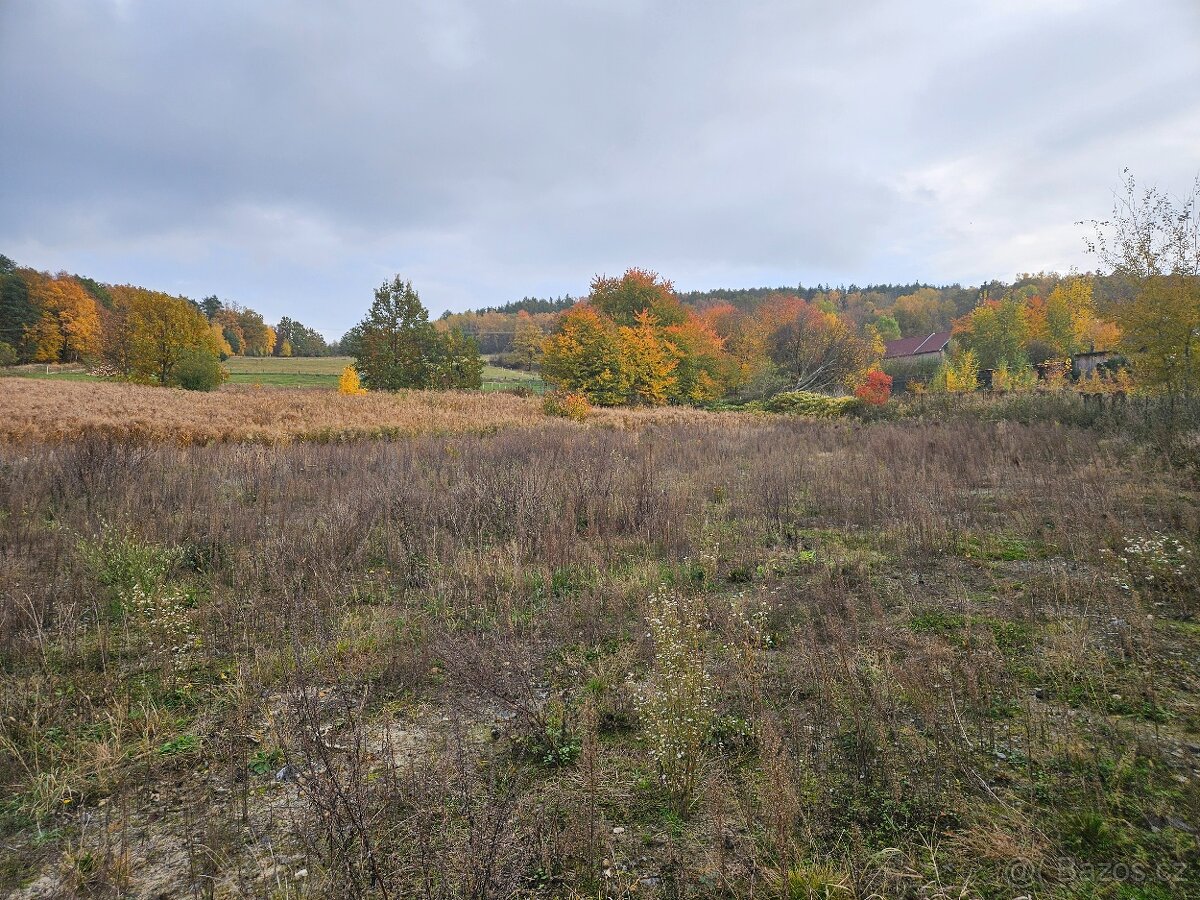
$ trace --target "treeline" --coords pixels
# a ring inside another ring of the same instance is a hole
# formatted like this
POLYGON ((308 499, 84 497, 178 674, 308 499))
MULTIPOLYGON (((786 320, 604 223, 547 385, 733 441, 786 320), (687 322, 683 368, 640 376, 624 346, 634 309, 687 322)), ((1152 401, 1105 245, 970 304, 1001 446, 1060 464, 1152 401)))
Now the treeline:
MULTIPOLYGON (((921 283, 860 286, 790 286, 674 292, 681 305, 702 312, 710 308, 730 306, 742 313, 752 313, 771 297, 785 296, 797 298, 838 316, 858 330, 872 327, 886 340, 950 330, 956 320, 987 299, 1031 292, 1045 296, 1062 277, 1052 272, 1021 276, 1013 282, 993 281, 978 287, 966 287, 956 284, 937 286, 921 283)), ((514 353, 522 313, 546 334, 555 329, 563 312, 578 301, 565 296, 542 301, 529 298, 500 306, 443 314, 438 323, 444 327, 456 327, 477 341, 482 353, 504 355, 514 353)), ((512 366, 524 365, 522 357, 497 360, 512 366)))
MULTIPOLYGON (((899 378, 908 389, 971 390, 981 383, 1015 388, 1035 382, 1048 371, 1072 371, 1072 357, 1094 350, 1114 354, 1099 375, 1109 380, 1088 387, 1124 390, 1134 368, 1142 373, 1139 383, 1147 387, 1164 380, 1150 371, 1171 368, 1171 352, 1190 360, 1185 341, 1166 341, 1147 333, 1155 319, 1146 302, 1147 288, 1115 270, 1103 275, 1025 274, 1010 282, 994 280, 977 287, 915 284, 677 292, 655 273, 633 268, 617 279, 597 277, 589 295, 561 312, 531 312, 527 301, 501 308, 442 316, 438 326, 460 328, 501 364, 530 369, 539 366, 548 379, 599 404, 679 402, 701 403, 719 399, 759 399, 783 390, 815 390, 838 394, 860 390, 874 369, 899 378), (948 354, 884 360, 886 342, 936 333, 952 335, 948 354)), ((1188 313, 1155 324, 1161 335, 1175 330, 1187 336, 1188 313)))
POLYGON ((252 309, 211 296, 199 301, 137 286, 103 284, 89 278, 61 272, 55 275, 19 266, 5 256, 0 256, 0 366, 22 363, 86 363, 113 375, 163 384, 179 384, 189 366, 213 373, 215 362, 233 356, 327 356, 331 349, 319 333, 286 316, 274 327, 252 309))
POLYGON ((668 403, 705 404, 728 396, 765 397, 783 390, 851 391, 862 383, 883 353, 883 341, 873 328, 857 329, 843 317, 817 303, 795 295, 772 293, 748 311, 727 302, 700 307, 685 305, 667 281, 654 272, 634 268, 619 278, 596 277, 588 297, 563 313, 553 333, 542 342, 541 370, 549 381, 598 405, 658 405, 668 403))
POLYGON ((736 303, 711 291, 701 303, 688 303, 655 273, 632 268, 620 278, 595 278, 590 294, 551 322, 538 354, 537 335, 543 326, 525 311, 513 316, 513 349, 559 387, 598 405, 684 403, 760 400, 785 391, 855 394, 871 403, 885 403, 895 375, 911 390, 967 392, 988 384, 995 390, 1026 390, 1041 382, 1064 385, 1084 373, 1087 383, 1074 386, 1091 393, 1139 390, 1186 395, 1200 387, 1200 278, 1150 274, 1134 280, 1120 271, 1106 276, 1037 274, 1006 284, 994 281, 977 289, 919 287, 884 304, 885 293, 820 289, 807 292, 770 291, 750 303, 744 296, 736 303), (938 332, 949 335, 949 352, 885 359, 887 341, 938 332), (1073 369, 1077 356, 1103 350, 1104 357, 1090 359, 1085 373, 1073 369))

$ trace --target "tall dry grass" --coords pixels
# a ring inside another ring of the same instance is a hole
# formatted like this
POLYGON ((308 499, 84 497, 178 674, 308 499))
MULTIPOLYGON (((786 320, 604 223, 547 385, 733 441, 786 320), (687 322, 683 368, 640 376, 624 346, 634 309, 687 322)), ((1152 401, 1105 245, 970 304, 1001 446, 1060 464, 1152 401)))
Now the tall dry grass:
POLYGON ((190 443, 331 439, 363 435, 406 435, 427 433, 482 431, 533 425, 542 419, 535 401, 516 397, 451 392, 436 394, 409 392, 348 397, 327 392, 307 390, 237 388, 208 393, 123 384, 71 382, 11 378, 0 380, 0 440, 18 442, 67 440, 94 433, 125 439, 190 443))
MULTIPOLYGON (((409 436, 423 434, 487 433, 505 429, 539 427, 548 423, 538 400, 504 393, 438 392, 410 391, 347 397, 330 391, 229 387, 213 394, 135 385, 0 378, 0 441, 13 443, 58 442, 93 435, 138 442, 167 442, 185 444, 240 442, 334 441, 357 438, 409 436)), ((724 418, 688 409, 598 410, 588 423, 622 429, 724 418)))
MULTIPOLYGON (((1200 870, 1191 825, 1200 820, 1199 689, 1198 572, 1170 548, 1196 548, 1200 503, 1192 477, 1132 440, 1042 423, 806 423, 779 417, 711 416, 672 410, 597 415, 594 426, 542 419, 519 401, 511 406, 537 426, 362 442, 192 445, 135 443, 94 434, 53 444, 0 447, 0 798, 0 892, 37 877, 69 897, 69 878, 124 895, 444 897, 899 897, 1018 896, 1012 864, 1033 860, 1055 881, 1054 861, 1162 861, 1160 896, 1195 896, 1200 870), (688 648, 711 685, 711 727, 688 743, 689 790, 672 792, 654 752, 654 707, 636 700, 662 685, 665 642, 653 626, 662 589, 687 598, 688 648), (1162 545, 1170 557, 1156 560, 1125 548, 1162 545)), ((378 398, 400 404, 456 396, 378 398)))

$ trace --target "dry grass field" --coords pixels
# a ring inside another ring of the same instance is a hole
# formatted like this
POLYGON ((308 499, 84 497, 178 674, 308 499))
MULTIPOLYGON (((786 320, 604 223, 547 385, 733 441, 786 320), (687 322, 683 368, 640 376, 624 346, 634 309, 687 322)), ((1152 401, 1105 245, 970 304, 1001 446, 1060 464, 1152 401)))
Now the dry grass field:
POLYGON ((307 440, 336 440, 351 437, 407 435, 436 432, 481 431, 531 425, 543 418, 537 401, 507 395, 406 393, 347 396, 321 390, 234 388, 208 394, 181 390, 112 383, 55 382, 45 380, 0 378, 0 441, 62 441, 88 434, 109 435, 126 440, 165 441, 188 443, 307 440))
POLYGON ((348 398, 287 391, 192 395, 111 385, 48 384, 0 381, 0 673, 0 889, 18 897, 955 897, 1168 898, 1200 895, 1200 633, 1196 552, 1200 505, 1195 475, 1128 434, 1047 423, 939 421, 850 423, 688 412, 610 413, 580 425, 542 417, 535 400, 457 395, 348 398), (320 442, 284 438, 382 433, 392 439, 320 442))
MULTIPOLYGON (((326 441, 438 433, 489 432, 507 428, 540 427, 548 421, 537 398, 522 398, 505 393, 429 392, 374 393, 363 396, 344 396, 333 392, 309 389, 264 389, 233 387, 209 394, 134 385, 9 378, 0 379, 0 442, 62 442, 85 436, 105 436, 127 441, 172 442, 176 443, 326 441)), ((723 415, 676 408, 640 411, 598 410, 589 422, 606 427, 636 428, 676 421, 719 420, 723 415)))

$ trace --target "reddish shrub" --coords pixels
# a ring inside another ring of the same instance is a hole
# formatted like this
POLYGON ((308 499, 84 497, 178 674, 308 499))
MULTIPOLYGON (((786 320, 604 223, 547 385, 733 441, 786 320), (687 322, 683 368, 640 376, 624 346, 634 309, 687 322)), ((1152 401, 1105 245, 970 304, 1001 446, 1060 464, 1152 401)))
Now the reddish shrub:
POLYGON ((869 372, 863 381, 855 390, 855 396, 865 403, 872 405, 881 406, 887 403, 891 395, 893 378, 880 370, 876 369, 869 372))

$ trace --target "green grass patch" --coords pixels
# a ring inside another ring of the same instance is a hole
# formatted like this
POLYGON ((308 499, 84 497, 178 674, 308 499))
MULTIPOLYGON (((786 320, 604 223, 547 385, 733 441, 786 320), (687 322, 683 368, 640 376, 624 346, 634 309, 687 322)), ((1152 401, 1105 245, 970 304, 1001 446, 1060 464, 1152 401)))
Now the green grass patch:
POLYGON ((1021 561, 1044 557, 1044 548, 1033 545, 1023 539, 1013 535, 1003 534, 968 534, 960 539, 957 546, 957 554, 966 559, 986 561, 1021 561))
POLYGON ((95 382, 111 380, 103 377, 80 371, 50 372, 31 370, 10 373, 18 377, 46 380, 90 382, 95 382))
POLYGON ((232 376, 237 375, 279 376, 296 375, 329 376, 336 380, 346 366, 353 365, 354 358, 347 356, 311 357, 249 357, 235 356, 227 359, 223 363, 232 376))
POLYGON ((967 620, 965 616, 951 613, 940 609, 931 608, 923 610, 913 615, 908 622, 909 629, 916 633, 927 634, 933 634, 944 637, 957 633, 966 625, 967 620))
MULTIPOLYGON (((230 374, 229 383, 236 385, 253 385, 276 388, 310 388, 336 390, 344 367, 354 365, 354 358, 346 356, 326 357, 235 357, 228 358, 223 364, 230 374)), ((539 394, 545 392, 547 385, 538 374, 485 365, 482 372, 482 391, 489 392, 508 390, 523 386, 539 394)))
POLYGON ((165 756, 186 754, 200 747, 200 738, 190 734, 184 734, 166 742, 160 746, 158 750, 159 754, 165 756))

